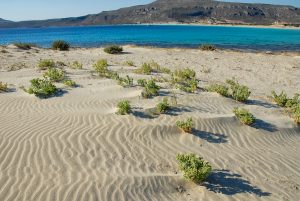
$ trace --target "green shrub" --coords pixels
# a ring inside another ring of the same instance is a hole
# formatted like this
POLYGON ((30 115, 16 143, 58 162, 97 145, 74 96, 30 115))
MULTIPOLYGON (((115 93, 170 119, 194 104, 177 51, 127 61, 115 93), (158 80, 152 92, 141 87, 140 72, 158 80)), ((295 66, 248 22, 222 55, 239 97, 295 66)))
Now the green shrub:
POLYGON ((282 107, 286 107, 285 106, 288 100, 287 95, 283 90, 278 96, 275 91, 270 92, 272 93, 272 98, 276 103, 278 105, 282 107))
POLYGON ((10 53, 8 51, 3 49, 3 50, 0 51, 0 52, 5 54, 6 53, 10 53))
POLYGON ((70 66, 70 68, 75 69, 82 69, 83 68, 83 64, 77 61, 74 61, 70 66))
POLYGON ((131 78, 127 75, 126 74, 126 78, 122 78, 120 77, 116 80, 118 80, 118 84, 124 87, 132 87, 133 85, 133 78, 131 78))
POLYGON ((153 60, 151 60, 148 64, 151 68, 153 72, 154 69, 157 73, 161 73, 170 74, 171 72, 171 70, 169 68, 161 67, 158 63, 153 60))
POLYGON ((189 68, 186 68, 182 70, 176 70, 173 74, 173 76, 176 82, 180 82, 188 80, 195 79, 196 77, 196 72, 193 70, 189 68))
POLYGON ((287 101, 285 105, 286 107, 291 108, 296 105, 299 104, 300 100, 299 102, 299 97, 300 95, 299 94, 295 94, 293 98, 287 100, 287 101))
POLYGON ((198 83, 196 79, 191 79, 193 80, 188 80, 184 83, 181 83, 181 85, 178 85, 178 88, 183 91, 186 92, 190 93, 194 93, 197 89, 198 87, 198 83))
POLYGON ((109 70, 107 73, 107 76, 105 77, 116 80, 120 80, 121 79, 118 73, 114 71, 109 70))
POLYGON ((156 108, 156 109, 159 114, 163 114, 167 112, 166 111, 170 109, 170 106, 168 102, 168 98, 165 97, 162 102, 157 105, 156 108))
POLYGON ((235 108, 233 111, 235 115, 240 121, 241 122, 244 124, 249 125, 253 125, 251 124, 255 123, 255 118, 247 109, 239 108, 235 108))
POLYGON ((150 97, 156 96, 158 95, 158 91, 160 88, 155 82, 154 80, 148 80, 145 84, 144 89, 141 94, 143 98, 152 98, 150 97))
POLYGON ((296 123, 300 124, 300 103, 296 103, 298 104, 293 105, 292 110, 292 116, 296 123))
POLYGON ((49 70, 42 75, 47 79, 48 79, 53 82, 59 82, 64 80, 65 78, 65 74, 63 70, 55 68, 49 68, 51 69, 47 69, 49 70))
POLYGON ((117 114, 121 115, 125 115, 131 113, 131 107, 129 101, 123 101, 119 102, 117 106, 118 108, 117 114))
POLYGON ((142 67, 139 68, 134 71, 135 73, 149 75, 151 74, 153 70, 150 64, 146 63, 144 63, 143 62, 142 67))
POLYGON ((137 81, 138 85, 143 86, 141 87, 145 87, 145 86, 147 82, 147 80, 145 79, 138 79, 137 81))
POLYGON ((61 40, 56 40, 58 41, 54 41, 52 44, 52 49, 55 50, 64 51, 68 51, 70 47, 70 44, 68 42, 61 40))
POLYGON ((9 91, 8 90, 8 86, 7 83, 0 82, 0 93, 5 92, 9 91))
POLYGON ((171 85, 175 85, 175 87, 181 90, 186 92, 193 93, 197 90, 198 86, 198 82, 196 78, 196 72, 193 70, 189 68, 186 68, 182 70, 176 70, 172 75, 171 81, 171 85))
POLYGON ((33 94, 38 97, 43 98, 47 98, 56 94, 57 93, 57 89, 55 85, 53 85, 51 81, 46 79, 42 79, 36 78, 38 79, 33 79, 30 81, 31 83, 30 89, 26 90, 29 94, 33 94))
POLYGON ((198 184, 200 184, 206 180, 206 179, 209 175, 211 173, 212 169, 211 165, 207 162, 204 161, 202 157, 198 157, 194 154, 178 154, 176 157, 177 160, 179 165, 179 169, 184 172, 184 177, 189 180, 198 184))
POLYGON ((206 89, 210 92, 215 92, 223 96, 228 97, 229 95, 229 88, 227 86, 219 84, 213 84, 211 85, 206 89))
POLYGON ((99 76, 103 77, 107 77, 107 76, 109 72, 108 67, 108 63, 106 59, 100 59, 102 60, 98 60, 96 64, 93 65, 93 66, 95 70, 99 75, 99 76))
POLYGON ((200 47, 200 49, 204 51, 215 51, 216 49, 216 47, 212 45, 208 44, 205 44, 200 47))
POLYGON ((231 95, 233 99, 241 102, 246 102, 249 97, 251 93, 248 87, 243 85, 240 85, 237 81, 233 80, 227 80, 226 83, 230 85, 231 93, 231 95))
POLYGON ((112 46, 108 46, 104 48, 104 52, 108 53, 109 54, 121 54, 119 53, 123 52, 123 47, 115 45, 110 45, 112 46))
POLYGON ((187 133, 192 133, 193 126, 193 122, 192 118, 189 118, 185 121, 178 121, 176 122, 176 126, 182 130, 183 131, 187 133))
POLYGON ((69 87, 76 87, 77 85, 75 81, 68 79, 66 80, 65 81, 64 79, 63 84, 69 87))
POLYGON ((55 62, 52 60, 46 59, 44 60, 40 60, 38 64, 38 67, 40 70, 44 70, 48 69, 53 68, 56 66, 55 62))
POLYGON ((135 66, 134 62, 130 60, 128 60, 124 62, 124 65, 129 66, 135 66))
POLYGON ((34 44, 30 43, 25 43, 20 42, 12 44, 14 45, 20 49, 24 50, 28 50, 35 46, 34 44))

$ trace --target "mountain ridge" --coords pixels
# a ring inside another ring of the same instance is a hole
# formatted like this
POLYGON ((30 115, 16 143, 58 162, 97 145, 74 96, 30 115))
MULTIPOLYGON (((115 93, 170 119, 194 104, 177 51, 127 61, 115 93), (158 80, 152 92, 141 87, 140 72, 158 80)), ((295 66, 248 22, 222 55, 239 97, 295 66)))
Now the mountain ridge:
POLYGON ((61 18, 57 19, 41 20, 14 22, 8 21, 0 23, 0 27, 4 28, 25 27, 39 27, 62 26, 74 26, 97 25, 130 24, 141 24, 145 23, 149 24, 154 23, 193 23, 216 24, 228 24, 251 25, 281 25, 300 26, 300 8, 291 6, 264 4, 237 3, 213 1, 214 0, 158 0, 149 4, 133 6, 110 11, 104 11, 97 14, 93 14, 77 17, 61 18))

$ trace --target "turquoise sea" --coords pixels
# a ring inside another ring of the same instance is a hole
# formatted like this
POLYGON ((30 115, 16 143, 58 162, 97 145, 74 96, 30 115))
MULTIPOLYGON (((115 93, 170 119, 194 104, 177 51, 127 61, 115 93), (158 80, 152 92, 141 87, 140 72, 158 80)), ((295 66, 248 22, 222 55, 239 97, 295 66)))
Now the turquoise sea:
POLYGON ((221 48, 227 48, 251 50, 289 51, 300 51, 300 29, 287 29, 265 28, 234 27, 222 26, 205 26, 183 25, 117 25, 115 26, 97 26, 75 27, 32 28, 0 29, 0 45, 6 45, 15 42, 27 42, 34 43, 43 47, 49 47, 53 41, 59 39, 68 41, 72 46, 85 47, 96 47, 111 44, 121 44, 119 45, 129 44, 147 46, 170 47, 197 47, 202 44, 212 44, 221 48))

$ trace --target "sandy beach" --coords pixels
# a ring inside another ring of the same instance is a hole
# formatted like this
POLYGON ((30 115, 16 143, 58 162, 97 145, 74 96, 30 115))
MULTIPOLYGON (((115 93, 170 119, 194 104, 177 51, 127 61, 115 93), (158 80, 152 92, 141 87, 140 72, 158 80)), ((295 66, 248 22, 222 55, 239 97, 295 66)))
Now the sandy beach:
POLYGON ((269 54, 219 50, 215 51, 203 51, 196 49, 171 49, 124 46, 124 53, 119 55, 111 55, 104 53, 102 48, 78 48, 63 52, 48 49, 34 48, 25 51, 11 45, 0 47, 0 81, 8 84, 10 92, 0 94, 0 201, 62 201, 83 200, 94 201, 98 200, 135 201, 143 200, 198 201, 236 200, 249 201, 257 200, 280 201, 298 201, 300 196, 300 128, 283 110, 268 99, 272 90, 280 91, 285 90, 289 96, 300 92, 300 53, 283 53, 269 54), (147 112, 152 109, 166 96, 171 96, 167 83, 161 83, 160 96, 145 100, 140 96, 142 88, 138 86, 127 88, 118 85, 115 80, 100 78, 91 73, 93 64, 100 59, 107 59, 110 68, 123 76, 128 75, 133 77, 135 84, 137 79, 164 76, 168 75, 140 75, 133 72, 145 62, 153 61, 172 70, 188 67, 196 71, 200 89, 195 93, 176 91, 178 105, 171 114, 163 114, 156 117, 149 116, 147 112), (43 72, 36 67, 41 59, 51 59, 67 64, 63 67, 69 77, 77 83, 80 87, 69 89, 59 83, 55 85, 63 89, 64 93, 58 96, 47 99, 40 99, 23 91, 20 87, 28 88, 32 78, 42 77, 43 72), (176 157, 177 153, 196 153, 211 163, 214 170, 203 185, 197 185, 184 179, 182 173, 178 168, 176 157), (249 101, 244 104, 201 89, 212 83, 221 82, 234 77, 241 83, 248 86, 252 93, 249 101), (247 126, 240 123, 232 112, 235 107, 242 107, 250 110, 258 121, 252 126, 247 126), (195 131, 191 134, 182 133, 176 126, 176 120, 192 117, 195 123, 195 131), (129 100, 133 108, 133 114, 123 116, 115 114, 118 101, 129 100), (72 69, 67 66, 76 60, 83 64, 83 69, 72 69), (125 61, 133 61, 135 66, 124 65, 125 61))

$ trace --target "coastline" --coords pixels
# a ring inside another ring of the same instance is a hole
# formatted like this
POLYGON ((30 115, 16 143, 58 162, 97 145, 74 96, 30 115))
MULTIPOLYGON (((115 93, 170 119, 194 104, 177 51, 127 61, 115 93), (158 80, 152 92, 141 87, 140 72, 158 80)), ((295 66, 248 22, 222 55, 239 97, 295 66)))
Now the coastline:
MULTIPOLYGON (((150 23, 132 24, 133 25, 173 25, 192 26, 206 26, 225 27, 230 27, 249 28, 262 28, 285 29, 298 30, 300 29, 300 25, 299 27, 294 26, 276 25, 256 25, 244 24, 246 25, 240 24, 223 24, 199 23, 187 23, 171 22, 167 23, 163 22, 159 23, 150 23)), ((119 24, 122 25, 127 25, 125 24, 119 24)), ((129 23, 128 25, 130 25, 129 23)))

